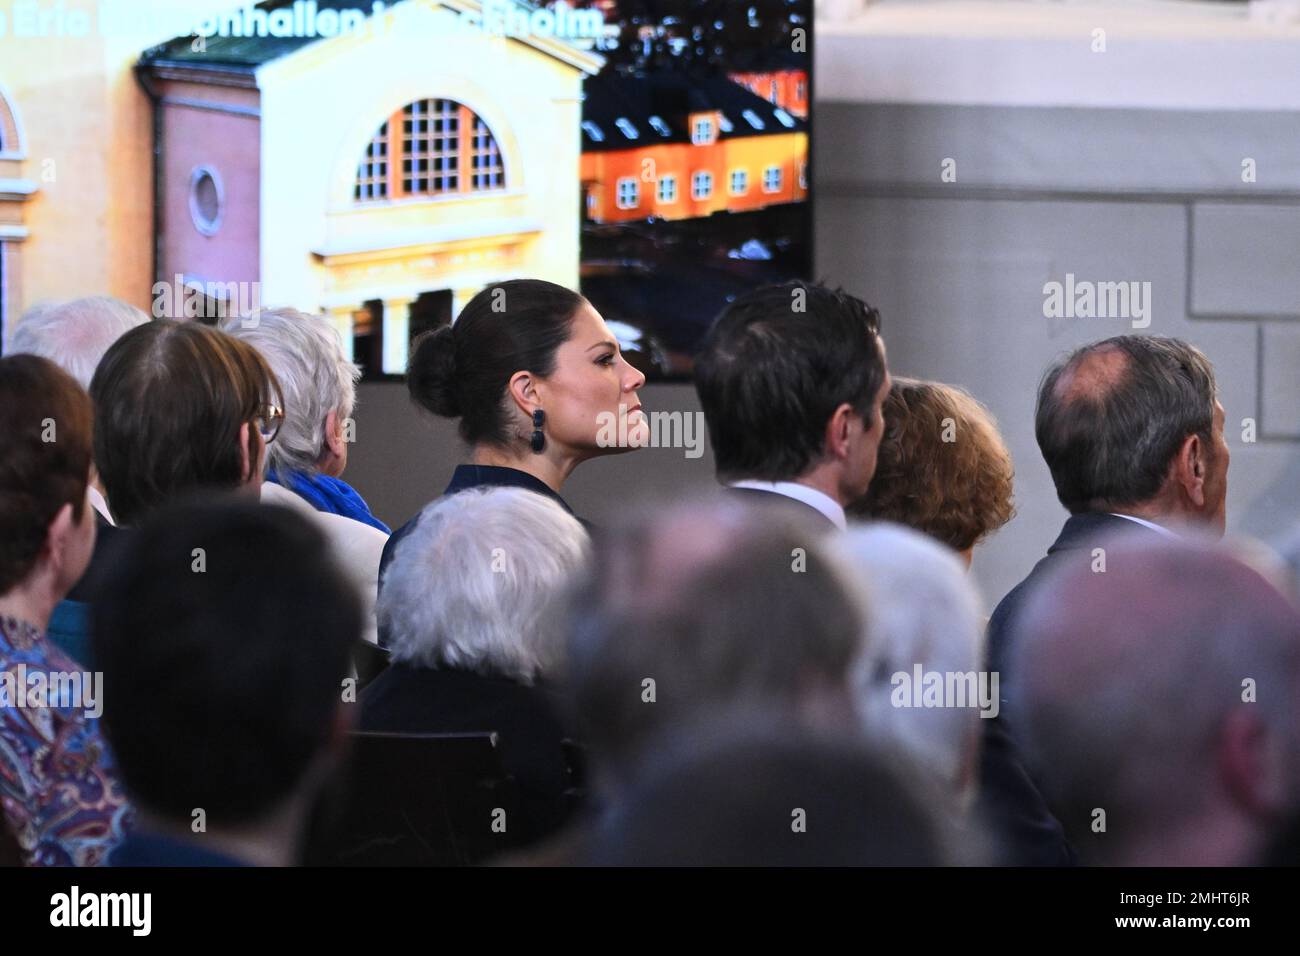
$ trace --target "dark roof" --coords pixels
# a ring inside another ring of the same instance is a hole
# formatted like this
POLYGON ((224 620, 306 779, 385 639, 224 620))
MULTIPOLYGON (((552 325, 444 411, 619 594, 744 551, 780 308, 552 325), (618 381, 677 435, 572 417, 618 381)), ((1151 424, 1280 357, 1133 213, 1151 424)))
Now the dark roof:
POLYGON ((806 53, 797 53, 788 46, 782 45, 769 48, 749 48, 737 50, 729 59, 728 70, 732 73, 772 72, 790 70, 801 70, 807 72, 811 69, 810 56, 806 53))
POLYGON ((650 145, 690 142, 688 122, 691 113, 721 110, 726 121, 719 139, 770 135, 807 130, 806 123, 722 75, 690 75, 681 71, 663 71, 639 76, 607 70, 585 79, 583 110, 583 151, 590 152, 616 151, 650 145), (618 121, 622 120, 635 133, 631 135, 618 121))
MULTIPOLYGON (((227 71, 252 73, 259 66, 294 52, 306 46, 330 38, 321 36, 276 37, 270 36, 213 36, 205 38, 203 52, 192 49, 195 39, 194 34, 180 36, 144 51, 140 60, 140 66, 173 65, 198 67, 211 66, 227 71)), ((317 13, 328 10, 360 10, 368 20, 373 14, 373 0, 316 0, 317 13)), ((255 5, 255 9, 270 12, 283 8, 292 8, 295 0, 266 0, 255 5)), ((517 5, 531 9, 537 5, 529 0, 513 0, 517 5)), ((391 9, 399 0, 387 0, 385 9, 391 9)), ((242 8, 225 11, 226 15, 242 12, 242 8)), ((204 18, 197 16, 193 19, 196 25, 204 18)))
MULTIPOLYGON (((141 64, 180 64, 190 66, 219 66, 227 68, 241 68, 251 73, 256 67, 294 52, 326 37, 221 36, 216 35, 205 38, 203 52, 193 50, 195 35, 183 35, 146 50, 141 57, 141 64)), ((369 0, 316 0, 317 11, 332 10, 339 11, 361 9, 369 19, 373 8, 369 0)), ((256 9, 270 12, 287 7, 292 8, 294 0, 269 0, 255 5, 256 9)), ((195 25, 204 18, 195 16, 195 25)), ((240 13, 242 8, 225 13, 240 13)))

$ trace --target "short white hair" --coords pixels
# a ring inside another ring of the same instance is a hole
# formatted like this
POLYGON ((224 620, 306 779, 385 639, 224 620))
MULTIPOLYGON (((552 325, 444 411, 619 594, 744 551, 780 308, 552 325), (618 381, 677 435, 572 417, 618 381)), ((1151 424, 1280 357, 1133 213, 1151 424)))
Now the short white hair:
POLYGON ((96 368, 105 353, 126 332, 151 320, 149 315, 136 307, 113 297, 96 296, 76 299, 61 303, 40 303, 29 308, 18 321, 10 340, 10 352, 40 355, 58 364, 88 390, 96 368))
POLYGON ((423 509, 415 529, 397 545, 393 560, 383 577, 377 604, 379 625, 388 632, 392 660, 424 667, 446 667, 509 677, 528 684, 557 669, 565 638, 550 622, 549 603, 587 563, 591 544, 583 526, 556 502, 540 494, 518 488, 472 489, 438 499, 423 509))
POLYGON ((985 640, 981 601, 956 553, 930 537, 900 525, 878 522, 854 526, 831 542, 843 564, 854 576, 867 597, 866 635, 858 661, 854 665, 851 682, 856 707, 868 735, 900 747, 948 787, 957 788, 979 736, 977 707, 902 708, 894 706, 892 675, 903 671, 911 677, 917 664, 926 672, 976 673, 985 666, 985 640))
POLYGON ((275 441, 268 445, 268 464, 278 472, 315 473, 326 446, 325 420, 332 410, 340 420, 349 418, 354 411, 359 367, 346 358, 341 347, 338 330, 324 317, 291 309, 261 310, 247 317, 232 316, 223 322, 221 330, 252 345, 265 359, 279 381, 284 402, 284 419, 275 441))

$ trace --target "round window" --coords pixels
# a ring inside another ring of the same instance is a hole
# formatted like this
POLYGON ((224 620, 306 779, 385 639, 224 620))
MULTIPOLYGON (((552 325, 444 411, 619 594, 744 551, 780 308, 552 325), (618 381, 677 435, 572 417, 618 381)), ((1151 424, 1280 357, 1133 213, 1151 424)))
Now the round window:
POLYGON ((208 236, 214 235, 220 227, 224 204, 224 192, 219 176, 211 167, 203 166, 195 168, 191 175, 189 202, 192 219, 197 230, 201 233, 208 236))

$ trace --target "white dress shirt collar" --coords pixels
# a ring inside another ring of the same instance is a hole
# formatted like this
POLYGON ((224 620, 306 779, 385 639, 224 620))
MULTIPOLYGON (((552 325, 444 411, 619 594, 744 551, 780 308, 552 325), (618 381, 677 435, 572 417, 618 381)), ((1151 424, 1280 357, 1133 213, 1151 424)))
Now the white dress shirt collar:
POLYGON ((843 507, 831 497, 818 490, 796 482, 784 481, 774 482, 758 480, 742 480, 729 483, 730 487, 737 488, 761 490, 783 495, 804 503, 820 512, 840 530, 847 529, 847 521, 843 507))
POLYGON ((1177 540, 1179 536, 1167 528, 1143 518, 1130 515, 1115 513, 1111 513, 1113 516, 1122 518, 1137 523, 1150 529, 1168 538, 1177 540))
POLYGON ((92 485, 88 485, 87 490, 90 503, 95 510, 109 525, 115 525, 106 500, 102 494, 92 485))

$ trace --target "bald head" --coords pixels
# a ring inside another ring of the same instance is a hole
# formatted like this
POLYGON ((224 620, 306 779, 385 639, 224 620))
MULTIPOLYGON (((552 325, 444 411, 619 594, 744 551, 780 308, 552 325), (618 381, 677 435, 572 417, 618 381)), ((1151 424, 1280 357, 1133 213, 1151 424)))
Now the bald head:
POLYGON ((1122 384, 1130 370, 1130 360, 1125 352, 1112 344, 1103 344, 1096 347, 1083 351, 1076 361, 1066 366, 1055 383, 1055 394, 1058 400, 1068 405, 1079 402, 1102 402, 1107 395, 1122 384))
POLYGON ((1012 705, 1064 825, 1084 852, 1108 862, 1137 862, 1142 841, 1159 838, 1171 848, 1181 827, 1200 828, 1207 849, 1210 831, 1234 834, 1221 849, 1249 857, 1248 843, 1263 839, 1277 815, 1300 800, 1300 615, 1290 602, 1255 570, 1222 548, 1172 541, 1138 544, 1136 539, 1111 543, 1099 554, 1060 570, 1032 594, 1014 639, 1018 650, 1013 665, 1021 691, 1012 705), (1096 830, 1097 810, 1104 811, 1105 832, 1096 830))
POLYGON ((1062 504, 1072 513, 1094 510, 1113 511, 1153 501, 1165 487, 1179 451, 1189 436, 1199 436, 1212 455, 1217 389, 1211 364, 1199 350, 1180 339, 1126 335, 1083 346, 1049 368, 1040 386, 1036 416, 1036 436, 1062 504))

